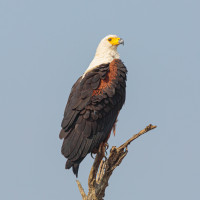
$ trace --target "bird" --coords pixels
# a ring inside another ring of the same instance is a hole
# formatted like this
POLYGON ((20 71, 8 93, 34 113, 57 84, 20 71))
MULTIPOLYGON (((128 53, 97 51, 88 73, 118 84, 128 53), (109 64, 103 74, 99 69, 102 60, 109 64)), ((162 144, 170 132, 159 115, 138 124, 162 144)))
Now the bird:
POLYGON ((115 136, 115 127, 118 115, 125 102, 126 95, 126 91, 127 69, 121 60, 117 48, 119 45, 124 44, 124 40, 116 35, 108 35, 101 40, 96 50, 96 53, 88 68, 86 70, 78 79, 72 87, 64 113, 64 116, 61 125, 62 128, 59 135, 59 139, 63 139, 63 143, 61 148, 61 152, 66 159, 67 157, 65 168, 68 169, 72 168, 73 173, 78 177, 79 165, 88 154, 96 153, 101 145, 106 145, 113 129, 114 134, 115 136))

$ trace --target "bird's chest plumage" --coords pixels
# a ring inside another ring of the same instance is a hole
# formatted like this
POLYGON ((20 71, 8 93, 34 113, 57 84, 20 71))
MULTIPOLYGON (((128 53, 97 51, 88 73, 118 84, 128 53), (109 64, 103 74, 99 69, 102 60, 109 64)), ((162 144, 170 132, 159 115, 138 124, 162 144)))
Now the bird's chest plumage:
POLYGON ((108 71, 105 76, 104 79, 101 79, 99 86, 97 89, 93 90, 92 96, 100 95, 103 94, 105 89, 107 88, 111 88, 114 80, 118 79, 117 78, 118 69, 116 64, 114 63, 113 63, 109 65, 109 67, 108 71))

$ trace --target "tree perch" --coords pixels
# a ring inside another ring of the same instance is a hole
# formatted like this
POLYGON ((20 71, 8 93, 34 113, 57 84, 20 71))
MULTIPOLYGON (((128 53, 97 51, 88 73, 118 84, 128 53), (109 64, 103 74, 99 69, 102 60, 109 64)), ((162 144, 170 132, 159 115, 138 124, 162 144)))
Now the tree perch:
POLYGON ((110 155, 109 155, 108 159, 104 159, 105 151, 106 151, 105 146, 101 145, 98 151, 89 175, 88 182, 88 188, 89 190, 88 195, 86 195, 83 188, 81 184, 78 180, 76 181, 83 200, 102 200, 105 195, 105 189, 107 188, 109 179, 113 172, 116 167, 120 165, 125 156, 127 155, 128 151, 128 146, 131 142, 139 137, 145 133, 151 130, 156 128, 157 127, 150 124, 146 128, 142 130, 138 133, 134 135, 128 140, 123 144, 117 148, 117 147, 113 146, 110 151, 110 155))

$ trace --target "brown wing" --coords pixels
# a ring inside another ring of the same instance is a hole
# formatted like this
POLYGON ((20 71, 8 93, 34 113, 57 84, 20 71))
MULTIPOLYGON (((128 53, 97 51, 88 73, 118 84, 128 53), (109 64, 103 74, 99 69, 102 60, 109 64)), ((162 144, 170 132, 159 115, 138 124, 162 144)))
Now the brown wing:
POLYGON ((124 103, 125 99, 126 75, 127 71, 121 60, 115 59, 109 64, 104 64, 99 66, 86 74, 84 78, 80 77, 72 88, 65 111, 62 123, 62 129, 60 133, 60 138, 64 138, 62 149, 62 153, 68 160, 66 164, 67 169, 73 166, 73 172, 77 175, 80 162, 84 159, 87 154, 98 148, 101 143, 105 141, 108 137, 116 120, 119 111, 124 103))

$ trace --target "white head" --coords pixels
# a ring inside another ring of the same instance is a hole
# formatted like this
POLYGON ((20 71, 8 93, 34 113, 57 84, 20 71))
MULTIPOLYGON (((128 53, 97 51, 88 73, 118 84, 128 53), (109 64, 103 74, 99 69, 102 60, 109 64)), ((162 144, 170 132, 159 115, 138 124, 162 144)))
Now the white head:
POLYGON ((119 59, 120 57, 119 52, 118 54, 117 49, 118 45, 123 44, 125 44, 124 43, 123 39, 120 38, 115 35, 109 35, 102 39, 97 48, 96 53, 94 58, 85 72, 84 75, 89 71, 98 66, 101 64, 106 64, 111 62, 115 59, 119 59))

